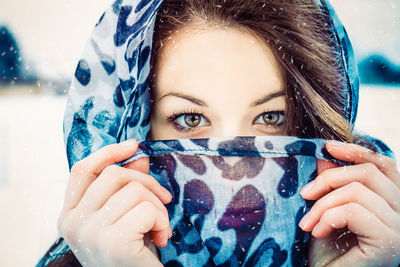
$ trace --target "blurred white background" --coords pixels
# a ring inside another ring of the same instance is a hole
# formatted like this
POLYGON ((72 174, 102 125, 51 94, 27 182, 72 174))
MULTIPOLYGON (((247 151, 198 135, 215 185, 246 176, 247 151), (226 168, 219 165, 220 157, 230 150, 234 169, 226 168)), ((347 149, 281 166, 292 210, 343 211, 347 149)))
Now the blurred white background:
MULTIPOLYGON (((21 86, 12 89, 0 90, 0 211, 2 215, 0 226, 1 241, 0 246, 0 266, 33 266, 46 251, 57 236, 56 222, 62 203, 68 176, 68 170, 62 135, 62 119, 66 101, 65 95, 58 95, 39 84, 32 86, 21 86)), ((112 2, 108 0, 61 0, 57 1, 49 0, 32 1, 24 0, 0 1, 0 23, 9 27, 17 41, 24 59, 28 67, 35 71, 40 78, 46 80, 70 80, 75 70, 75 66, 92 29, 104 10, 112 2)), ((379 52, 396 64, 400 64, 400 0, 332 0, 334 5, 352 40, 357 58, 361 59, 371 54, 379 52)), ((400 152, 400 125, 397 121, 400 110, 400 88, 395 86, 369 85, 362 85, 357 126, 366 132, 381 139, 393 149, 399 158, 400 152)))

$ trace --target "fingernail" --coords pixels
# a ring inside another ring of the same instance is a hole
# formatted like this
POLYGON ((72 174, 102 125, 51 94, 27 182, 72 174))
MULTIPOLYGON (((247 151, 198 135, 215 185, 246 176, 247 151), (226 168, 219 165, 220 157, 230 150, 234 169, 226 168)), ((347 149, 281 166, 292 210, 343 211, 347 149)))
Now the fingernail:
POLYGON ((345 146, 347 144, 344 142, 342 142, 334 140, 333 141, 329 141, 330 144, 334 146, 341 147, 345 146))
POLYGON ((306 228, 308 221, 310 217, 310 215, 308 212, 301 220, 299 223, 299 227, 303 229, 304 230, 306 228))
POLYGON ((131 140, 127 140, 120 143, 122 146, 132 146, 136 144, 137 143, 135 139, 129 139, 131 140))
POLYGON ((165 247, 167 245, 169 237, 168 239, 168 235, 167 234, 163 240, 163 247, 165 247))
POLYGON ((159 236, 160 240, 159 238, 160 242, 159 240, 160 243, 159 246, 162 247, 164 247, 166 243, 166 236, 162 233, 160 233, 159 236))
POLYGON ((300 191, 300 195, 307 195, 311 190, 314 186, 315 185, 315 181, 313 181, 309 183, 303 187, 300 191))

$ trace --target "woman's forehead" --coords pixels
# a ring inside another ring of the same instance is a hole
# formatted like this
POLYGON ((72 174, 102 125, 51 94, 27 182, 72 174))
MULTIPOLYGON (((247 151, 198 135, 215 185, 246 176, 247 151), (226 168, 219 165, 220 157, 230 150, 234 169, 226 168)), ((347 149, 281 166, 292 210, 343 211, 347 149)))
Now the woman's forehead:
POLYGON ((224 95, 243 92, 247 95, 262 95, 268 92, 274 93, 283 90, 284 86, 283 74, 280 69, 273 53, 266 43, 248 32, 230 29, 212 29, 208 31, 196 32, 175 32, 161 50, 156 75, 156 95, 161 96, 173 90, 183 93, 193 93, 199 96, 224 95))

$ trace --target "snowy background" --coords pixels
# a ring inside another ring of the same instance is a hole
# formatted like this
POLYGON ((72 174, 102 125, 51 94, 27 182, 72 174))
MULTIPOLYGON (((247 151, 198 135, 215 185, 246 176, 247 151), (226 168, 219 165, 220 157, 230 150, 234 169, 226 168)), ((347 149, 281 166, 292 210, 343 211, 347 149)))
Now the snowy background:
MULTIPOLYGON (((0 27, 6 27, 15 39, 22 60, 20 67, 26 75, 26 82, 17 82, 14 86, 0 85, 0 210, 2 219, 0 225, 0 266, 33 266, 55 240, 57 236, 56 223, 61 206, 68 177, 68 171, 62 136, 62 120, 66 99, 64 92, 74 72, 78 59, 92 29, 105 8, 110 4, 111 0, 57 0, 41 0, 37 1, 19 0, 0 0, 0 27)), ((400 157, 400 125, 397 118, 400 113, 400 82, 396 82, 400 77, 400 0, 331 0, 335 7, 351 38, 360 67, 360 71, 363 83, 360 94, 360 102, 357 126, 366 132, 381 139, 393 149, 398 158, 400 157)))

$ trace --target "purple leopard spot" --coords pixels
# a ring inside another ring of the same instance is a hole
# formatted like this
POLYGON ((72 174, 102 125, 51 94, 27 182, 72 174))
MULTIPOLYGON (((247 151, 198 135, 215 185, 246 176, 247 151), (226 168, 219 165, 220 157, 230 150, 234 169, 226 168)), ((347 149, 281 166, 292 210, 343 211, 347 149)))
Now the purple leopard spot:
POLYGON ((234 156, 252 156, 259 157, 260 155, 257 148, 255 146, 255 137, 250 137, 246 136, 248 137, 236 137, 232 140, 221 142, 218 147, 218 153, 223 156, 225 155, 234 156))
POLYGON ((247 185, 239 190, 237 194, 233 198, 226 209, 225 213, 218 223, 218 228, 222 231, 230 229, 234 229, 236 233, 237 239, 235 250, 228 262, 236 261, 237 264, 241 265, 244 261, 251 245, 259 232, 266 215, 266 204, 262 195, 253 185, 247 185))
MULTIPOLYGON (((141 113, 141 105, 137 104, 134 104, 132 109, 131 110, 129 118, 127 118, 129 127, 133 127, 132 128, 137 126, 139 122, 141 113)), ((134 93, 137 94, 137 91, 134 93)))
POLYGON ((122 93, 121 87, 119 84, 118 86, 114 92, 114 98, 113 96, 114 104, 117 105, 119 107, 123 107, 125 104, 122 93))
MULTIPOLYGON (((136 83, 136 79, 134 77, 130 77, 130 79, 126 80, 121 79, 121 78, 119 79, 121 88, 122 90, 128 92, 130 91, 135 87, 136 83)), ((129 102, 128 100, 127 102, 129 102)))
MULTIPOLYGON (((246 263, 245 267, 252 267, 258 265, 262 259, 265 254, 269 255, 272 254, 272 255, 268 257, 271 258, 271 264, 268 266, 282 266, 286 260, 288 255, 287 250, 283 249, 281 249, 279 244, 276 242, 274 238, 269 238, 265 240, 264 240, 248 259, 246 263)), ((293 266, 306 266, 304 265, 300 265, 296 262, 294 262, 293 266)), ((307 253, 303 253, 303 259, 305 254, 307 253)))
POLYGON ((176 153, 176 154, 178 158, 183 164, 191 169, 197 174, 201 175, 205 173, 206 171, 206 166, 200 156, 194 155, 187 155, 176 153))
POLYGON ((87 124, 87 119, 94 105, 93 102, 93 96, 90 96, 81 107, 80 111, 75 113, 70 133, 67 140, 67 154, 69 166, 70 170, 74 164, 78 161, 88 156, 92 152, 91 150, 93 141, 93 137, 88 129, 87 124))
POLYGON ((150 124, 151 118, 151 114, 149 113, 147 113, 143 116, 145 116, 142 122, 141 123, 141 127, 144 127, 150 124))
POLYGON ((192 142, 199 146, 206 148, 208 148, 208 139, 191 139, 192 142))
POLYGON ((316 144, 312 142, 308 141, 300 140, 302 141, 297 141, 292 143, 285 146, 285 149, 289 155, 295 155, 299 154, 304 155, 315 156, 316 148, 316 144))
POLYGON ((78 65, 75 72, 75 77, 79 82, 81 85, 86 86, 88 85, 91 79, 91 72, 90 67, 87 61, 83 59, 81 59, 78 63, 78 65))
POLYGON ((172 260, 168 261, 168 262, 164 264, 164 267, 184 267, 184 265, 183 264, 176 260, 172 260))
POLYGON ((265 215, 265 202, 263 197, 261 193, 252 185, 246 185, 238 191, 229 204, 223 216, 218 224, 219 229, 224 230, 235 228, 233 229, 243 228, 247 229, 251 226, 261 227, 259 223, 264 221, 265 215))
POLYGON ((176 163, 175 159, 169 154, 164 154, 160 155, 154 155, 149 157, 149 163, 150 171, 161 185, 165 187, 172 195, 172 201, 168 204, 166 206, 168 210, 170 217, 171 218, 175 210, 174 208, 177 203, 179 203, 180 189, 179 185, 175 179, 176 163))
POLYGON ((144 48, 140 47, 140 52, 138 56, 138 68, 139 70, 143 69, 146 62, 149 61, 150 57, 150 53, 151 51, 150 46, 145 46, 144 48))
MULTIPOLYGON (((307 266, 307 257, 306 259, 307 251, 307 245, 310 235, 309 233, 302 230, 298 225, 301 219, 305 214, 306 207, 300 207, 296 214, 295 226, 296 228, 295 239, 291 249, 292 253, 291 257, 291 261, 293 265, 294 266, 298 265, 299 266, 307 266)), ((308 210, 309 210, 311 206, 311 202, 316 202, 314 201, 306 201, 307 209, 308 210)))
POLYGON ((244 157, 238 161, 232 166, 224 161, 224 157, 218 156, 210 156, 214 165, 219 169, 222 170, 221 176, 228 179, 233 180, 241 180, 246 176, 249 178, 254 178, 259 174, 263 167, 265 159, 261 157, 244 157))
POLYGON ((185 149, 181 144, 179 140, 165 140, 164 143, 166 145, 172 149, 178 151, 184 151, 185 149))
POLYGON ((273 158, 273 160, 279 164, 285 172, 279 183, 277 189, 281 197, 288 198, 292 196, 297 192, 299 180, 298 182, 298 162, 296 158, 292 156, 291 157, 273 158))
POLYGON ((124 58, 128 65, 128 69, 130 73, 137 64, 138 60, 138 56, 143 44, 144 43, 140 43, 136 49, 128 49, 135 44, 136 45, 135 41, 136 40, 132 39, 128 42, 127 48, 128 46, 128 48, 125 53, 124 58))
POLYGON ((264 143, 264 147, 270 150, 272 150, 274 148, 273 144, 269 141, 267 141, 264 143))
POLYGON ((187 214, 198 214, 205 215, 209 213, 214 205, 214 199, 212 191, 208 187, 204 182, 200 180, 195 179, 188 182, 184 187, 184 192, 183 207, 187 214))
POLYGON ((205 216, 211 211, 214 205, 214 198, 212 192, 204 182, 200 180, 195 179, 188 182, 184 187, 184 197, 182 206, 184 210, 183 215, 177 223, 173 230, 175 234, 171 239, 171 243, 177 250, 177 254, 179 255, 186 252, 191 253, 197 253, 203 249, 204 249, 204 243, 200 235, 201 232, 204 225, 205 216), (190 219, 193 215, 197 215, 193 224, 190 219))

